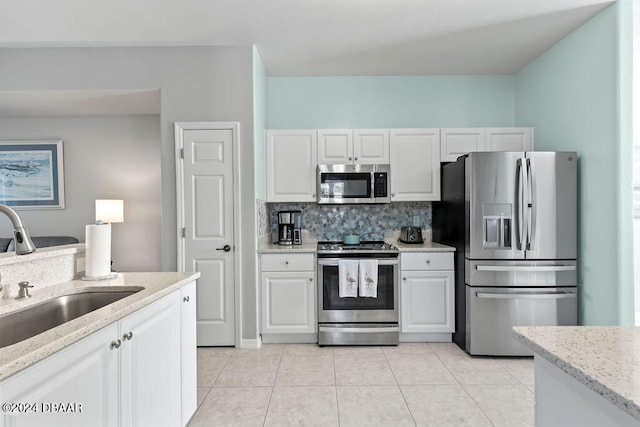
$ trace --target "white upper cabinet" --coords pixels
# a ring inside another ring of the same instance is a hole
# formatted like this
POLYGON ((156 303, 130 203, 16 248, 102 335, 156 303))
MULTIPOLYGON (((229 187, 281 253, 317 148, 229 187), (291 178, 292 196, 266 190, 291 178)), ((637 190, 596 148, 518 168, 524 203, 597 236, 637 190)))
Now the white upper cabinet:
POLYGON ((454 162, 460 156, 473 151, 485 151, 485 128, 443 128, 441 131, 441 162, 454 162))
POLYGON ((389 145, 389 129, 355 129, 353 132, 353 149, 354 159, 353 163, 360 164, 387 164, 390 162, 389 145))
POLYGON ((353 150, 353 130, 349 129, 320 129, 318 132, 318 164, 352 164, 354 155, 353 150))
POLYGON ((515 127, 513 128, 485 128, 485 139, 486 151, 533 151, 533 128, 525 127, 515 127))
POLYGON ((433 201, 440 200, 440 129, 392 129, 390 133, 391 196, 391 201, 433 201))
POLYGON ((533 151, 533 128, 525 127, 506 127, 504 128, 445 128, 441 129, 441 162, 451 162, 456 161, 458 157, 473 151, 533 151))
POLYGON ((315 202, 317 154, 316 130, 266 130, 266 160, 267 202, 315 202))
POLYGON ((318 164, 389 164, 389 129, 318 129, 318 164))

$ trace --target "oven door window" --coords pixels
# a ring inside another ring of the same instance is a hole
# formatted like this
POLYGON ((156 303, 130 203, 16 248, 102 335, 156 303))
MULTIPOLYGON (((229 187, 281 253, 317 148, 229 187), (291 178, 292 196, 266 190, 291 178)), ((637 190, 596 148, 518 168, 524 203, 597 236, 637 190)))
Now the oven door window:
POLYGON ((338 266, 322 266, 323 272, 323 310, 394 310, 394 265, 378 265, 378 279, 377 298, 362 297, 352 298, 354 297, 342 298, 339 295, 339 288, 338 283, 339 279, 338 270, 338 266))
POLYGON ((321 197, 326 198, 338 199, 349 198, 358 198, 367 199, 371 198, 371 174, 367 173, 322 173, 320 187, 321 197))

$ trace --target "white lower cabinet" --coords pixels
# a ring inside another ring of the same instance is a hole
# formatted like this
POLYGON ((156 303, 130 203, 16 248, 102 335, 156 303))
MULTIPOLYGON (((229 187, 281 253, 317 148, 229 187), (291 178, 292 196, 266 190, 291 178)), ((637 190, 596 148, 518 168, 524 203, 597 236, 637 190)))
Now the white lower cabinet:
POLYGON ((262 254, 261 259, 261 330, 263 342, 315 342, 317 335, 316 300, 316 292, 314 262, 314 256, 310 253, 302 254, 262 254))
MULTIPOLYGON (((149 426, 183 426, 193 413, 183 413, 181 394, 195 394, 195 369, 181 370, 181 355, 195 353, 195 341, 192 349, 181 348, 181 335, 186 331, 195 337, 195 321, 181 325, 181 291, 177 290, 166 296, 15 374, 0 383, 0 401, 23 406, 13 411, 3 411, 0 415, 0 426, 149 426), (32 405, 38 412, 25 412, 25 405, 32 405), (194 390, 185 390, 180 384, 188 384, 194 390)), ((182 345, 192 345, 183 340, 182 345)))
POLYGON ((400 321, 401 333, 406 334, 420 333, 425 334, 449 334, 453 332, 455 327, 454 308, 454 275, 453 252, 402 252, 401 257, 401 317, 400 321))
POLYGON ((35 426, 116 426, 120 424, 119 411, 120 386, 119 381, 119 352, 110 348, 110 342, 118 339, 119 333, 118 324, 112 324, 98 331, 86 338, 11 376, 0 383, 0 399, 4 405, 12 405, 11 410, 4 408, 0 415, 0 425, 20 427, 35 426), (54 404, 72 405, 75 411, 60 412, 53 408, 54 404))
POLYGON ((124 318, 119 322, 122 344, 119 350, 121 354, 121 426, 176 426, 181 424, 180 320, 180 292, 174 292, 124 318))
POLYGON ((181 328, 181 364, 182 382, 181 386, 182 392, 182 421, 181 425, 186 425, 197 409, 197 347, 196 318, 196 283, 192 282, 181 288, 181 320, 180 324, 181 328))

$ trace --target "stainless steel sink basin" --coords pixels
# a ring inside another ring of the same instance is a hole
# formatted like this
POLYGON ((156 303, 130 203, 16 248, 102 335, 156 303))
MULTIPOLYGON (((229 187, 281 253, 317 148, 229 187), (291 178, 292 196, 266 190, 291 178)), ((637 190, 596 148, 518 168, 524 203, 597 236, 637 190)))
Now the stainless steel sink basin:
POLYGON ((68 294, 55 297, 43 302, 0 316, 0 348, 14 344, 32 337, 74 319, 131 295, 143 289, 143 287, 122 286, 105 288, 88 289, 78 293, 68 294))

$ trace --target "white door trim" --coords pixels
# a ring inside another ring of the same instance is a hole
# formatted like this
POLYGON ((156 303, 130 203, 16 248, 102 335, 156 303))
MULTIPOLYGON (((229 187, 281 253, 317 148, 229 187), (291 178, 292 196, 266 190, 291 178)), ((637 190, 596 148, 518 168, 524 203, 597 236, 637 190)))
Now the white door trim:
POLYGON ((239 285, 242 281, 242 272, 240 267, 243 263, 241 252, 238 247, 242 239, 241 229, 240 200, 241 177, 239 153, 240 129, 239 122, 174 122, 175 140, 176 188, 177 214, 177 261, 178 271, 184 272, 185 239, 182 231, 185 226, 183 183, 183 173, 182 150, 184 146, 184 130, 208 129, 221 130, 231 129, 233 136, 232 146, 233 152, 233 180, 234 202, 233 207, 234 219, 234 279, 235 341, 235 346, 240 348, 242 340, 242 293, 239 285))

